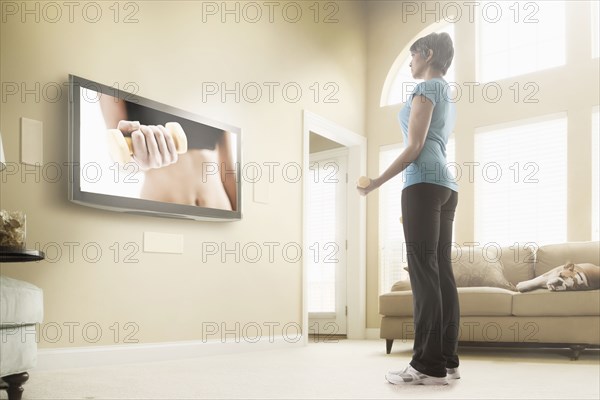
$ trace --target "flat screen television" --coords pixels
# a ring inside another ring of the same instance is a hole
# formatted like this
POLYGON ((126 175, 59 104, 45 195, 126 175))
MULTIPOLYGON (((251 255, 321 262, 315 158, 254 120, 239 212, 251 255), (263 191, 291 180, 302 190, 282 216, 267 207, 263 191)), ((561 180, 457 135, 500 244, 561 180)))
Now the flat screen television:
POLYGON ((69 181, 69 199, 78 204, 116 211, 166 217, 200 220, 232 221, 241 219, 241 129, 216 121, 78 76, 69 75, 69 163, 72 175, 69 181))

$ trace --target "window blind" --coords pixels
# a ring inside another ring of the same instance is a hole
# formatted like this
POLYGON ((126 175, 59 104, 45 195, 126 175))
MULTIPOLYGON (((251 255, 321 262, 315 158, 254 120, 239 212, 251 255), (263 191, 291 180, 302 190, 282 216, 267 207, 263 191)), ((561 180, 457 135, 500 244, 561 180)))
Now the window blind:
POLYGON ((308 312, 335 312, 335 278, 336 263, 332 262, 335 258, 335 250, 333 246, 336 242, 336 203, 337 199, 335 182, 340 178, 338 174, 332 176, 332 171, 336 171, 335 163, 324 161, 319 161, 312 164, 310 170, 309 221, 309 243, 307 256, 309 260, 308 267, 308 312))
POLYGON ((506 245, 516 242, 556 243, 566 241, 567 159, 566 145, 567 123, 566 114, 562 113, 532 122, 516 122, 504 127, 489 127, 477 129, 475 136, 475 162, 481 163, 474 168, 475 208, 475 239, 482 244, 491 243, 506 245))

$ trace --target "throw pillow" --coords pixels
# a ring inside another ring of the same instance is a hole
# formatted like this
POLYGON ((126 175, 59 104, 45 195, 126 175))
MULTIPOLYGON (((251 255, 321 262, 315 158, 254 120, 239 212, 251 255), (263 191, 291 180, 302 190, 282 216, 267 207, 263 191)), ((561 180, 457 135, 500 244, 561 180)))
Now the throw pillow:
MULTIPOLYGON (((499 260, 493 259, 486 259, 480 250, 482 249, 474 248, 470 253, 466 251, 459 255, 452 251, 452 263, 454 275, 457 287, 497 287, 513 291, 517 291, 515 286, 504 277, 503 265, 499 260)), ((405 270, 410 272, 407 266, 405 270)))
POLYGON ((510 246, 495 249, 490 247, 486 253, 488 258, 499 259, 503 267, 503 273, 508 281, 515 285, 519 282, 534 278, 534 264, 535 248, 533 244, 529 243, 515 243, 510 246))
POLYGON ((453 270, 457 287, 496 287, 516 291, 516 287, 505 278, 502 264, 498 261, 486 260, 482 257, 479 259, 475 258, 472 263, 467 260, 459 260, 453 263, 453 270))

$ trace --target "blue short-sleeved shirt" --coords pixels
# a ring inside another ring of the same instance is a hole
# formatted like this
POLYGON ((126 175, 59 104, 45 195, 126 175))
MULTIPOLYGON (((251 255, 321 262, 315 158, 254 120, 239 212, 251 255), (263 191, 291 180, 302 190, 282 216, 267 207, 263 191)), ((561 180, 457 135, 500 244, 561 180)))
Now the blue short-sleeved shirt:
POLYGON ((408 126, 413 97, 417 95, 423 95, 433 102, 434 107, 431 122, 427 134, 424 146, 418 158, 404 170, 404 188, 419 183, 429 183, 441 185, 449 188, 454 191, 458 192, 458 185, 452 172, 447 166, 446 146, 449 137, 455 126, 456 116, 455 106, 449 95, 449 87, 443 78, 435 78, 419 83, 409 97, 399 114, 399 119, 403 133, 404 143, 408 144, 408 126))

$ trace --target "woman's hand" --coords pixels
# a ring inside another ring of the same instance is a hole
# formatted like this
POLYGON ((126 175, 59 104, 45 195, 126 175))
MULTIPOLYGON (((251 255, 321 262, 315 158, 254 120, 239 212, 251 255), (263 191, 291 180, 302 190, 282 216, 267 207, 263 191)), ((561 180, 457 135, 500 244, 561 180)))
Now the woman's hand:
POLYGON ((365 196, 369 194, 372 191, 378 188, 379 186, 377 179, 369 179, 369 184, 366 186, 361 186, 357 185, 357 189, 360 195, 365 196))
POLYGON ((124 136, 131 136, 133 151, 132 157, 142 170, 165 167, 178 161, 178 155, 172 135, 161 125, 142 125, 137 121, 132 121, 120 120, 117 128, 122 132, 124 136))

